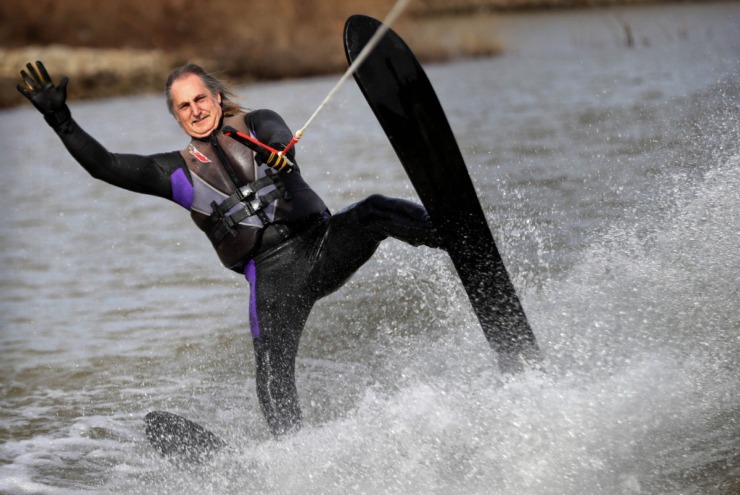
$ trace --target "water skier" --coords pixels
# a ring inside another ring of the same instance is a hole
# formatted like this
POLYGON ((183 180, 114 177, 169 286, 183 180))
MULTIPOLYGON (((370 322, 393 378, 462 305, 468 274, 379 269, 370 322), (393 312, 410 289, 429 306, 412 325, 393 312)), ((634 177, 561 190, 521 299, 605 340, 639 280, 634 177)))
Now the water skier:
POLYGON ((293 150, 280 154, 293 135, 281 117, 271 110, 245 110, 231 99, 235 97, 228 84, 192 63, 172 71, 164 85, 168 109, 191 140, 184 150, 148 155, 111 153, 76 124, 66 103, 67 77, 56 86, 40 61, 23 69, 18 90, 30 100, 61 139, 68 151, 93 177, 130 191, 166 198, 189 210, 196 225, 207 235, 224 266, 245 276, 250 286, 249 316, 256 360, 257 391, 262 411, 273 434, 278 437, 300 429, 301 415, 295 381, 295 362, 301 334, 314 302, 340 288, 373 254, 381 241, 391 236, 415 246, 441 247, 424 207, 406 200, 373 195, 332 215, 319 195, 304 181, 293 150), (255 139, 268 147, 246 141, 238 142, 222 132, 226 129, 255 139))

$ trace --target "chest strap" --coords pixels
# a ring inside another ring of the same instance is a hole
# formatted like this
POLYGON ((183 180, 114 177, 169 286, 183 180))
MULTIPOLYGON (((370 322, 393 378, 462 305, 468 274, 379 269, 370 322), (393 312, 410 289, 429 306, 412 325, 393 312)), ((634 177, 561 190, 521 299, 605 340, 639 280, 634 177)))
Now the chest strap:
POLYGON ((266 206, 280 198, 288 199, 288 195, 282 182, 272 170, 266 170, 266 176, 236 189, 234 193, 219 204, 214 200, 211 204, 212 210, 211 219, 219 223, 212 233, 212 240, 217 244, 228 234, 237 235, 236 225, 249 217, 256 215, 264 226, 271 223, 264 210, 266 206), (261 196, 256 195, 258 191, 274 184, 275 190, 261 196), (227 214, 232 209, 241 203, 242 207, 233 213, 227 214))

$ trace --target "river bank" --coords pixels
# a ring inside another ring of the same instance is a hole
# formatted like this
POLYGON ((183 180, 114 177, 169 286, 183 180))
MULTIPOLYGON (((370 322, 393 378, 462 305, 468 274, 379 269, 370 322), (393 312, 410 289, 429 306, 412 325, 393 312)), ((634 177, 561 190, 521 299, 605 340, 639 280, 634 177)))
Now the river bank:
MULTIPOLYGON (((213 0, 205 13, 194 0, 139 0, 101 4, 88 0, 54 2, 40 0, 31 4, 0 4, 0 18, 14 20, 0 26, 0 107, 14 106, 24 101, 15 88, 19 71, 28 61, 43 60, 52 75, 66 74, 75 82, 69 87, 70 99, 84 99, 161 91, 163 81, 171 69, 187 61, 195 61, 239 84, 257 80, 299 77, 339 72, 346 67, 341 40, 342 25, 349 15, 360 12, 383 18, 395 2, 391 0, 352 0, 344 2, 275 0, 267 4, 260 1, 247 10, 235 11, 233 2, 213 0)), ((394 27, 407 41, 423 61, 438 61, 458 57, 490 56, 512 48, 499 35, 499 29, 511 14, 527 13, 534 15, 555 9, 594 8, 660 3, 653 0, 427 0, 412 3, 394 27)), ((625 26, 625 44, 630 42, 629 26, 625 26)))

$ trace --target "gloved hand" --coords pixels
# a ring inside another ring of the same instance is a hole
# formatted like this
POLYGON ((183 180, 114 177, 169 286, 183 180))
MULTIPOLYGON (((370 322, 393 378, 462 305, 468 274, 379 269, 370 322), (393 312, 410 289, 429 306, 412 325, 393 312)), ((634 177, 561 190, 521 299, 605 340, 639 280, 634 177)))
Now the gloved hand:
POLYGON ((23 80, 22 84, 17 85, 17 89, 30 100, 33 105, 43 114, 46 121, 51 127, 56 128, 71 118, 71 113, 66 104, 68 78, 64 77, 58 86, 54 85, 47 71, 41 61, 37 61, 35 69, 31 63, 26 64, 29 73, 21 69, 20 73, 23 80))
MULTIPOLYGON (((289 157, 261 148, 255 150, 256 157, 270 167, 276 170, 289 173, 293 171, 294 165, 288 158, 289 157)), ((275 148, 275 144, 271 147, 275 148)))

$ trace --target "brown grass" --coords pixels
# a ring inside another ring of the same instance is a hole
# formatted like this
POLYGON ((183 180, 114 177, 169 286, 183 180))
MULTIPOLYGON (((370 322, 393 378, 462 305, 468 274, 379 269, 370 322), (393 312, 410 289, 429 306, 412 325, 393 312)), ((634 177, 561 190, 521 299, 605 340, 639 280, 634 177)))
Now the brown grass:
MULTIPOLYGON (((241 82, 257 79, 294 77, 338 72, 346 68, 341 38, 344 21, 350 14, 363 13, 382 19, 396 0, 206 0, 35 0, 31 2, 0 2, 0 107, 24 102, 15 87, 19 80, 18 72, 27 61, 42 59, 55 77, 66 73, 72 80, 70 98, 97 97, 160 90, 166 75, 173 67, 186 61, 195 61, 241 82)), ((415 0, 394 27, 409 43, 422 60, 438 60, 456 56, 478 56, 496 54, 501 49, 492 26, 480 26, 474 13, 499 9, 644 2, 651 0, 415 0)))

